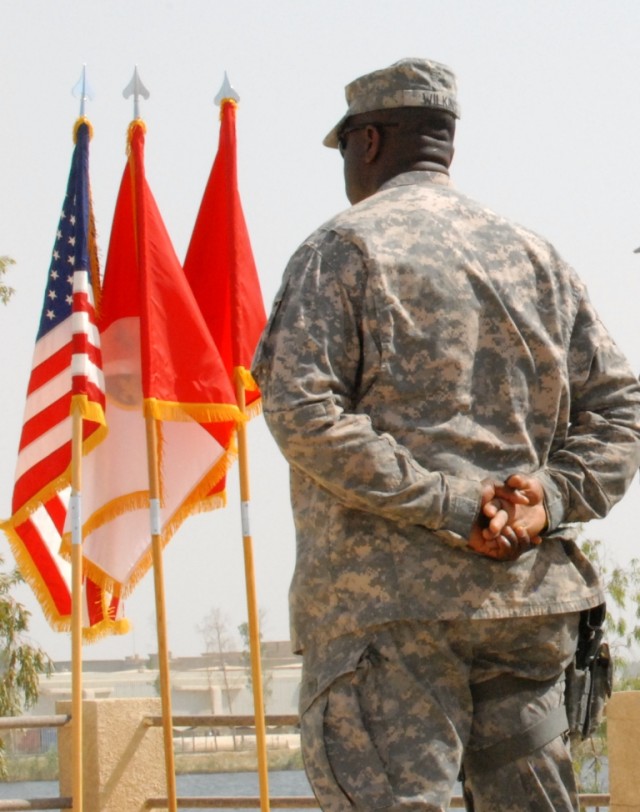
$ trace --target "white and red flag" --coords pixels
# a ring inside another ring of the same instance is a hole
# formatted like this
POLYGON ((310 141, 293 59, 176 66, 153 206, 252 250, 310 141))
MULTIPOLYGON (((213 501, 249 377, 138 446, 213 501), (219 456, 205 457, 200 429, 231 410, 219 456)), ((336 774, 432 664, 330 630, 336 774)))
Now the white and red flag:
MULTIPOLYGON (((233 443, 237 422, 243 419, 217 349, 178 260, 145 176, 144 158, 145 126, 139 118, 130 125, 128 137, 128 158, 117 199, 104 278, 99 319, 107 401, 108 436, 85 462, 83 474, 83 552, 85 569, 94 581, 118 596, 127 595, 152 564, 146 417, 152 417, 158 425, 161 498, 161 538, 164 545, 189 514, 223 504, 221 497, 215 495, 215 484, 222 479, 233 458, 233 443)), ((65 535, 65 549, 70 548, 70 535, 65 535)))

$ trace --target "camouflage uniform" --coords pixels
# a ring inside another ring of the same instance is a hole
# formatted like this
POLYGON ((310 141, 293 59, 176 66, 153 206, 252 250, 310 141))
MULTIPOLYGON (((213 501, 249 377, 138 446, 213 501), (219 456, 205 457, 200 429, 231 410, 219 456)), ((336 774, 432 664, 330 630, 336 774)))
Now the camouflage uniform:
MULTIPOLYGON (((297 559, 290 595, 293 642, 305 658, 300 710, 307 771, 324 809, 444 810, 465 747, 486 738, 511 735, 523 697, 506 697, 500 707, 474 711, 467 686, 503 672, 540 679, 540 690, 526 700, 520 724, 542 704, 562 701, 558 681, 575 647, 576 612, 603 602, 602 587, 566 525, 604 516, 625 491, 640 463, 640 385, 592 308, 583 284, 547 242, 454 190, 445 172, 416 171, 395 176, 373 195, 329 221, 306 240, 290 260, 252 370, 261 387, 266 421, 291 468, 291 497, 297 533, 297 559), (549 523, 543 543, 514 561, 498 561, 471 553, 466 543, 480 508, 480 481, 488 476, 503 480, 515 471, 534 474, 543 482, 549 523), (382 726, 366 723, 367 737, 359 742, 354 719, 369 719, 373 702, 391 707, 381 685, 396 693, 402 729, 413 719, 420 732, 394 743, 394 756, 388 756, 382 726), (527 650, 513 642, 525 627, 553 640, 559 623, 573 643, 527 650), (336 773, 336 766, 353 764, 351 746, 361 757, 349 791, 336 773), (340 748, 331 737, 328 710, 337 708, 337 729, 349 730, 340 748), (391 672, 362 684, 364 665, 370 671, 371 659, 391 672), (501 657, 470 645, 475 635, 503 650, 501 657), (406 654, 420 634, 429 639, 421 657, 406 654), (346 718, 338 708, 354 700, 354 691, 362 707, 346 718), (460 639, 454 666, 447 656, 456 636, 460 639), (504 652, 519 651, 517 662, 506 662, 504 652), (438 773, 436 752, 449 767, 438 773), (437 657, 432 649, 439 638, 442 648, 437 657), (373 794, 358 798, 358 786, 373 794)), ((539 805, 529 785, 519 794, 509 783, 515 769, 491 779, 504 803, 497 807, 493 798, 477 809, 573 809, 576 794, 562 741, 551 743, 540 757, 546 766, 524 759, 517 769, 546 776, 538 781, 539 805)), ((483 781, 470 777, 476 792, 483 781)))

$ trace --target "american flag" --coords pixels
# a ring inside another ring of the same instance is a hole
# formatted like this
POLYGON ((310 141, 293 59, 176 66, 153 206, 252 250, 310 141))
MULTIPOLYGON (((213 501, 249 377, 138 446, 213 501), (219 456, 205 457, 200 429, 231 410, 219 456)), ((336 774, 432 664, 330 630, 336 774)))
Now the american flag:
MULTIPOLYGON (((99 337, 95 316, 95 296, 99 289, 98 265, 88 169, 90 130, 89 122, 83 118, 76 123, 74 149, 67 190, 52 252, 39 328, 37 335, 20 442, 12 506, 13 517, 3 525, 22 573, 38 597, 53 628, 68 629, 71 614, 70 565, 58 554, 69 502, 72 447, 72 405, 83 417, 83 453, 89 451, 105 433, 105 399, 99 337)), ((95 590, 85 583, 93 597, 92 603, 85 606, 86 625, 97 622, 95 590)), ((106 596, 98 595, 101 607, 106 596)))

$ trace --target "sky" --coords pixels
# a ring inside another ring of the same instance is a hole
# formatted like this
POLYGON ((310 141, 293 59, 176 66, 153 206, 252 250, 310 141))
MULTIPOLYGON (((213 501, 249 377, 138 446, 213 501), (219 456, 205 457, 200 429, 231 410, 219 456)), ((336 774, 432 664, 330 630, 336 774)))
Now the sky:
MULTIPOLYGON (((85 66, 94 97, 85 110, 95 129, 91 147, 91 176, 101 258, 104 265, 117 190, 125 163, 125 137, 134 107, 122 94, 136 67, 151 95, 139 108, 147 126, 146 175, 180 259, 184 255, 217 146, 219 109, 213 103, 226 71, 241 100, 237 117, 239 187, 268 311, 289 255, 312 230, 346 206, 340 156, 320 143, 345 110, 344 86, 356 77, 407 56, 432 58, 449 64, 457 74, 461 107, 452 177, 456 187, 550 239, 584 279, 600 316, 636 370, 640 370, 640 256, 633 253, 640 244, 640 5, 634 0, 440 0, 236 0, 230 3, 205 0, 0 0, 0 195, 0 254, 14 258, 8 281, 17 291, 9 305, 0 309, 0 516, 8 518, 25 395, 48 267, 68 175, 78 100, 70 93, 85 66)), ((205 650, 198 626, 213 607, 225 613, 232 634, 246 619, 246 594, 236 466, 228 478, 228 507, 188 519, 164 553, 168 646, 174 656, 192 656, 205 650)), ((287 466, 259 416, 249 425, 250 515, 263 637, 269 640, 289 639, 287 593, 294 561, 294 534, 289 504, 287 466)), ((133 632, 85 646, 85 659, 145 656, 157 650, 153 585, 150 572, 125 602, 133 632)), ((638 554, 638 481, 606 519, 589 524, 584 535, 604 541, 612 561, 625 564, 638 554)), ((55 659, 70 659, 70 635, 51 631, 28 586, 16 593, 31 612, 30 637, 55 659)), ((8 566, 14 559, 3 538, 0 550, 8 566)))

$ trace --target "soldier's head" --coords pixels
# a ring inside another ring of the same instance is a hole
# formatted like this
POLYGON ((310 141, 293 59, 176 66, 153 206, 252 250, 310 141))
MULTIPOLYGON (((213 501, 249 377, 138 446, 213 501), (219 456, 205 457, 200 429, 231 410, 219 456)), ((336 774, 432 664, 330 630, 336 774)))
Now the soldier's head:
POLYGON ((453 156, 455 120, 459 116, 455 77, 449 68, 434 61, 418 59, 404 59, 388 67, 358 78, 346 86, 347 112, 324 139, 325 146, 339 149, 344 159, 346 193, 351 203, 356 203, 372 194, 388 179, 403 172, 415 170, 447 171, 453 156))

